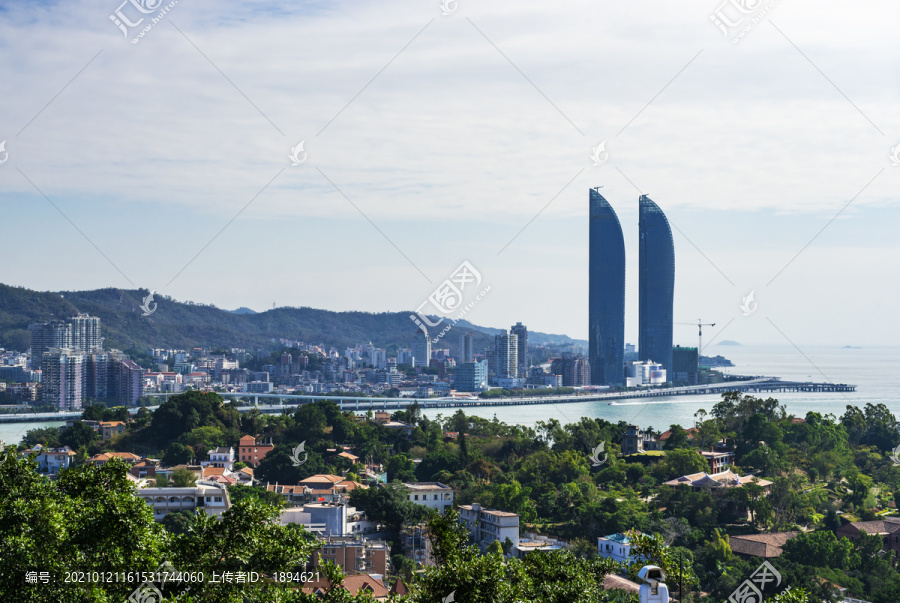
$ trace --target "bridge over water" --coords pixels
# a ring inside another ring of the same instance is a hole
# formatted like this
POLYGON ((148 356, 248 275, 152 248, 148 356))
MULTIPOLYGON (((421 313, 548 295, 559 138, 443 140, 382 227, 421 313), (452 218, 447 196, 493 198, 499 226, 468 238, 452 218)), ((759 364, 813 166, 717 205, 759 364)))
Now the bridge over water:
MULTIPOLYGON (((252 399, 254 405, 238 407, 242 413, 256 408, 261 412, 279 414, 301 404, 324 400, 331 400, 343 410, 352 411, 400 410, 417 401, 421 408, 454 408, 595 402, 613 403, 622 400, 694 395, 713 395, 731 391, 751 393, 804 392, 822 393, 837 392, 854 392, 857 386, 844 384, 784 381, 777 378, 762 377, 753 379, 712 384, 666 388, 653 388, 637 391, 582 393, 569 395, 492 398, 419 398, 403 397, 389 398, 337 396, 325 394, 291 394, 219 393, 223 398, 241 400, 252 399)), ((60 421, 80 417, 81 412, 0 414, 0 422, 60 421)), ((152 397, 166 398, 172 394, 145 394, 152 397)), ((149 410, 155 410, 158 406, 150 406, 149 410)), ((131 412, 136 413, 138 409, 134 407, 131 412)))

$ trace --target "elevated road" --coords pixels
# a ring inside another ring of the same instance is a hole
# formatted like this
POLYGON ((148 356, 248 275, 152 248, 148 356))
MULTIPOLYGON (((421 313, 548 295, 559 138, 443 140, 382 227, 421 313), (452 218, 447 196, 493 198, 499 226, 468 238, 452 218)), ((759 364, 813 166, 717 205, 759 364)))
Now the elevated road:
MULTIPOLYGON (((825 383, 783 381, 777 378, 760 377, 748 380, 670 388, 650 388, 638 391, 581 393, 569 395, 492 398, 412 398, 408 397, 386 398, 296 394, 218 393, 225 399, 252 400, 252 406, 239 406, 241 413, 256 409, 261 412, 279 414, 301 404, 324 400, 334 401, 342 410, 352 411, 399 410, 415 402, 423 408, 454 408, 595 402, 614 404, 618 401, 693 395, 714 395, 729 391, 738 391, 748 393, 807 392, 815 393, 854 392, 856 385, 825 383)), ((81 413, 77 412, 0 414, 0 423, 42 421, 63 421, 80 417, 81 413)), ((167 398, 170 394, 151 393, 146 395, 159 398, 167 398)), ((139 409, 133 408, 129 410, 133 415, 139 409)), ((150 406, 149 410, 155 410, 158 406, 150 406)))

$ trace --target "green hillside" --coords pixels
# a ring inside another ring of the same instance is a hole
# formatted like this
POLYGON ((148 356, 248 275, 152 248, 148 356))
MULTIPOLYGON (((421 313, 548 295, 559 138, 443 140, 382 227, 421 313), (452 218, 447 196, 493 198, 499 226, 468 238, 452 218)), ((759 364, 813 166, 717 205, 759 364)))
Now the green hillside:
MULTIPOLYGON (((409 312, 378 313, 358 312, 338 312, 302 307, 282 307, 259 313, 236 313, 214 307, 181 302, 156 294, 157 310, 149 316, 143 316, 140 306, 148 291, 115 289, 69 292, 40 292, 0 284, 0 346, 24 351, 31 344, 27 326, 32 322, 67 318, 81 311, 101 318, 106 347, 127 350, 145 350, 149 348, 188 348, 197 347, 220 348, 238 347, 252 349, 273 347, 273 339, 284 338, 342 348, 367 341, 390 350, 411 346, 416 329, 409 312)), ((434 347, 447 347, 456 351, 459 344, 459 333, 464 329, 481 333, 484 338, 476 343, 477 348, 488 345, 496 329, 478 327, 462 321, 434 347)), ((561 335, 529 333, 532 343, 555 342, 586 343, 561 335)), ((439 328, 434 328, 432 336, 439 334, 439 328)))

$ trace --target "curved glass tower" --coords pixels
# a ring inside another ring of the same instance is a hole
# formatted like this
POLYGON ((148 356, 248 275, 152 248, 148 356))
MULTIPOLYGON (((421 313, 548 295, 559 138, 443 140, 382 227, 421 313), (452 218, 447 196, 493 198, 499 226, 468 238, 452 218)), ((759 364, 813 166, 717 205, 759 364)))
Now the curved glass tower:
POLYGON ((599 192, 599 188, 590 189, 589 264, 589 354, 592 385, 624 385, 625 278, 625 252, 623 232, 617 215, 605 198, 599 192))
POLYGON ((667 372, 667 380, 674 381, 672 369, 674 280, 675 275, 674 243, 669 223, 661 209, 647 195, 642 195, 639 200, 639 357, 641 361, 651 360, 662 365, 667 372))

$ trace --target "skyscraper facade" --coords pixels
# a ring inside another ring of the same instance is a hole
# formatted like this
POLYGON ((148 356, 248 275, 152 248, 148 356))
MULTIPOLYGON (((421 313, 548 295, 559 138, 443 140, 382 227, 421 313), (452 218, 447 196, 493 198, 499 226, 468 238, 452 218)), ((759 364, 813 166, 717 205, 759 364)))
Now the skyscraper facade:
POLYGON ((506 330, 503 330, 495 336, 496 378, 518 378, 518 340, 516 335, 512 334, 508 334, 506 330))
POLYGON ((598 188, 590 189, 589 260, 589 359, 592 385, 624 385, 625 279, 625 250, 623 232, 617 215, 606 199, 601 195, 598 188))
POLYGON ((642 195, 639 200, 639 332, 638 352, 640 360, 658 362, 672 377, 673 317, 674 286, 675 274, 674 243, 669 223, 661 208, 646 195, 642 195))
POLYGON ((421 328, 416 331, 412 349, 415 367, 428 367, 431 359, 431 340, 426 332, 421 328))
POLYGON ((43 323, 34 323, 28 326, 31 333, 31 350, 30 357, 32 370, 42 370, 43 354, 53 348, 68 348, 72 346, 71 333, 71 323, 63 321, 52 321, 43 323))
POLYGON ((460 359, 462 363, 469 363, 474 362, 474 344, 475 334, 468 332, 461 335, 461 339, 460 344, 461 344, 460 359))
POLYGON ((98 317, 93 317, 86 314, 80 314, 68 320, 71 326, 71 347, 85 351, 91 351, 96 348, 103 349, 103 339, 101 335, 101 319, 98 317))
POLYGON ((527 327, 520 322, 516 323, 509 331, 517 337, 517 354, 518 376, 523 377, 527 375, 529 366, 527 355, 527 350, 528 332, 527 327))
POLYGON ((85 372, 85 356, 80 351, 69 348, 52 348, 45 352, 42 361, 42 402, 60 410, 77 410, 83 407, 85 372))

